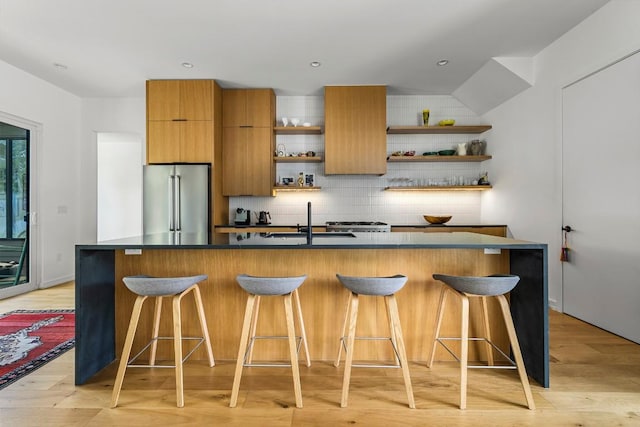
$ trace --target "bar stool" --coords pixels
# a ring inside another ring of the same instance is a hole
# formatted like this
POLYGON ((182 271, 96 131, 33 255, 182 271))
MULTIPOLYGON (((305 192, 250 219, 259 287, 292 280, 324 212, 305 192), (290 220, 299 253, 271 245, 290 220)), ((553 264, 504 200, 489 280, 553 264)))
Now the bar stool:
POLYGON ((509 275, 495 275, 483 277, 455 276, 434 273, 433 278, 442 282, 447 286, 442 286, 434 336, 434 343, 428 365, 429 369, 434 361, 437 343, 441 344, 460 364, 460 409, 466 409, 467 381, 467 368, 517 369, 529 409, 536 409, 510 311, 505 295, 513 289, 520 280, 519 276, 509 275), (515 362, 497 347, 491 340, 486 302, 486 297, 493 297, 498 300, 509 338, 513 355, 515 362), (439 337, 448 292, 460 298, 462 308, 461 319, 461 338, 449 338, 439 337), (469 297, 477 297, 481 298, 485 336, 480 338, 469 338, 469 297), (487 345, 487 365, 468 365, 468 340, 479 341, 485 341, 487 345), (445 340, 461 340, 460 358, 443 342, 445 340), (510 363, 506 366, 495 366, 492 352, 494 348, 510 363))
POLYGON ((124 277, 123 281, 128 289, 138 295, 135 301, 113 389, 111 407, 116 407, 117 405, 126 369, 130 367, 161 368, 175 368, 177 407, 184 407, 184 401, 183 364, 204 341, 207 352, 210 366, 215 364, 200 291, 197 283, 207 279, 207 275, 201 275, 185 277, 159 278, 141 275, 137 276, 124 277), (145 347, 133 357, 129 359, 143 304, 148 297, 155 297, 155 305, 152 337, 145 347), (202 337, 182 337, 181 299, 190 292, 194 294, 196 309, 198 315, 202 333, 202 337), (163 297, 172 297, 173 317, 173 337, 159 337, 159 327, 163 297), (155 360, 158 340, 173 340, 175 359, 174 365, 156 365, 155 360), (182 340, 194 340, 198 341, 192 350, 184 358, 182 352, 182 340), (149 346, 150 347, 149 364, 133 364, 149 346))
POLYGON ((240 286, 249 293, 246 306, 238 353, 230 403, 230 407, 236 407, 242 373, 244 366, 273 367, 291 367, 292 370, 296 407, 303 408, 298 361, 298 354, 301 343, 304 348, 307 366, 311 366, 306 335, 299 297, 297 290, 307 277, 306 275, 293 277, 259 277, 240 274, 236 279, 240 286), (256 336, 255 333, 258 317, 260 298, 264 296, 284 296, 284 303, 287 331, 287 336, 256 336), (289 344, 290 364, 276 363, 252 363, 253 346, 256 339, 268 339, 271 338, 287 339, 289 344), (296 336, 292 299, 296 301, 298 322, 300 330, 300 337, 296 336))
POLYGON ((397 275, 389 277, 356 277, 337 274, 338 280, 350 291, 345 313, 341 337, 335 367, 339 366, 343 346, 346 351, 346 355, 341 404, 343 408, 347 406, 351 372, 351 367, 401 368, 403 375, 409 407, 415 409, 415 404, 402 332, 395 295, 406 283, 408 277, 401 275, 397 275), (391 337, 355 337, 359 300, 359 295, 378 296, 384 296, 391 337), (376 340, 389 340, 394 351, 396 364, 388 365, 353 364, 353 356, 355 339, 376 340), (348 325, 348 336, 344 337, 348 325))

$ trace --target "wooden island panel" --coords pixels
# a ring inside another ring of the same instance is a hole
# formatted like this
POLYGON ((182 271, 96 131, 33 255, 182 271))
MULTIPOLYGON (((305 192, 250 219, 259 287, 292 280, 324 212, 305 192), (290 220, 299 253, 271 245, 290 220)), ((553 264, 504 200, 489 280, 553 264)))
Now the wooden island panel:
MULTIPOLYGON (((247 294, 235 282, 235 277, 242 273, 275 277, 307 274, 307 278, 299 290, 312 360, 334 360, 336 353, 348 293, 337 280, 335 274, 366 276, 407 275, 410 279, 397 296, 408 359, 415 361, 426 361, 433 342, 433 329, 441 285, 430 277, 434 272, 465 275, 484 275, 509 272, 509 250, 497 255, 485 255, 482 249, 438 249, 418 248, 396 249, 263 249, 144 249, 141 255, 125 255, 123 250, 116 250, 115 267, 116 358, 120 355, 135 296, 123 286, 122 278, 128 275, 179 276, 206 274, 210 277, 200 285, 204 302, 215 359, 236 359, 247 294)), ((357 335, 387 335, 388 329, 383 299, 363 296, 361 300, 357 335)), ((286 335, 282 298, 262 298, 258 335, 286 335)), ((389 344, 382 342, 358 341, 353 357, 364 360, 393 359, 389 344)), ((285 340, 257 340, 253 360, 269 359, 284 360, 288 358, 285 340)), ((457 301, 451 298, 448 302, 443 329, 444 336, 459 336, 460 312, 457 301)), ((185 336, 198 335, 198 325, 192 299, 190 295, 183 300, 183 324, 185 336)), ((144 344, 151 327, 152 304, 148 303, 141 319, 133 354, 144 344)), ((490 305, 493 337, 503 350, 508 349, 506 331, 498 319, 498 307, 490 305)), ((161 335, 171 335, 170 326, 171 319, 169 301, 165 301, 161 335)), ((472 334, 480 335, 482 321, 476 305, 472 305, 472 334)), ((470 361, 484 357, 484 346, 470 345, 470 361)), ((171 358, 171 348, 169 343, 161 343, 158 356, 171 358)), ((440 347, 437 354, 438 360, 454 360, 440 347)), ((206 356, 203 348, 194 353, 194 358, 204 360, 206 356)))

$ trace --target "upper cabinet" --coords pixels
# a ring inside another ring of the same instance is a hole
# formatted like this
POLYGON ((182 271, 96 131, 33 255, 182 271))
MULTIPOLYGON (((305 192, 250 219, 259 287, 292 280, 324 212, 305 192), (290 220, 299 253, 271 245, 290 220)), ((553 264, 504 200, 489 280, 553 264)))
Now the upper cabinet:
POLYGON ((370 174, 381 175, 387 172, 386 116, 386 86, 327 86, 325 90, 325 175, 340 174, 370 174))
POLYGON ((147 163, 173 163, 177 162, 194 163, 213 163, 214 149, 214 90, 221 90, 213 80, 149 80, 147 84, 147 163))
POLYGON ((147 120, 152 121, 173 121, 196 120, 213 120, 213 86, 215 82, 211 80, 152 80, 147 82, 147 120))
POLYGON ((275 120, 275 97, 274 92, 270 89, 225 89, 223 97, 223 127, 263 127, 273 128, 275 120))
POLYGON ((272 89, 224 89, 223 94, 223 134, 222 191, 224 196, 271 196, 275 173, 275 165, 273 161, 274 145, 275 136, 273 130, 273 125, 275 121, 275 95, 272 89))

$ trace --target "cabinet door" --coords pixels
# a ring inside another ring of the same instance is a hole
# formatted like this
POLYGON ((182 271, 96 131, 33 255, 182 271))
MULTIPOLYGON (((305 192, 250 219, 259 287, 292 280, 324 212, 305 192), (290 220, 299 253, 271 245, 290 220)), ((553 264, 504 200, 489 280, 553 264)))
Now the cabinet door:
POLYGON ((147 104, 147 120, 151 121, 172 120, 180 117, 180 82, 177 80, 151 80, 146 82, 147 104))
POLYGON ((147 123, 148 129, 147 154, 147 163, 172 163, 180 160, 180 144, 182 127, 181 124, 185 122, 161 121, 150 121, 147 123))
POLYGON ((272 142, 272 131, 268 128, 224 128, 223 133, 224 144, 223 149, 223 196, 270 196, 273 182, 272 142))
POLYGON ((189 120, 213 120, 213 80, 181 80, 179 85, 180 89, 180 116, 175 118, 189 120))
POLYGON ((235 127, 246 126, 246 90, 240 89, 223 89, 223 95, 222 106, 223 112, 223 127, 235 127))
POLYGON ((222 190, 224 196, 234 196, 248 194, 244 190, 246 186, 247 158, 247 141, 245 128, 233 127, 223 128, 222 172, 222 190))
POLYGON ((273 175, 274 165, 272 159, 273 155, 272 140, 273 137, 271 128, 263 128, 256 127, 252 128, 244 128, 247 138, 247 152, 246 169, 245 173, 246 177, 246 189, 249 194, 256 196, 270 196, 274 180, 273 175))
POLYGON ((213 121, 185 121, 183 122, 177 122, 181 128, 180 137, 180 155, 178 161, 190 163, 213 163, 213 121))
POLYGON ((225 89, 223 92, 223 127, 272 127, 275 119, 275 96, 273 90, 269 89, 225 89))
POLYGON ((247 125, 255 127, 271 127, 274 125, 275 115, 275 99, 274 92, 270 89, 252 89, 246 91, 246 116, 247 125))
POLYGON ((380 175, 386 173, 386 88, 383 86, 325 87, 325 174, 375 174, 380 175))

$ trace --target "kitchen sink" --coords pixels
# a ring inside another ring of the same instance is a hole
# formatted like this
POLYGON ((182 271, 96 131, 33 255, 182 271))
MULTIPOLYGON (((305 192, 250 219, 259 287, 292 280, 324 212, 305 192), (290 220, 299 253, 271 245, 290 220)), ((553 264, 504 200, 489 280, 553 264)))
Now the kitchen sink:
MULTIPOLYGON (((265 233, 263 237, 270 238, 307 238, 307 233, 287 232, 280 232, 278 233, 265 233)), ((312 238, 337 237, 356 237, 354 233, 348 232, 315 232, 312 234, 312 238)))

